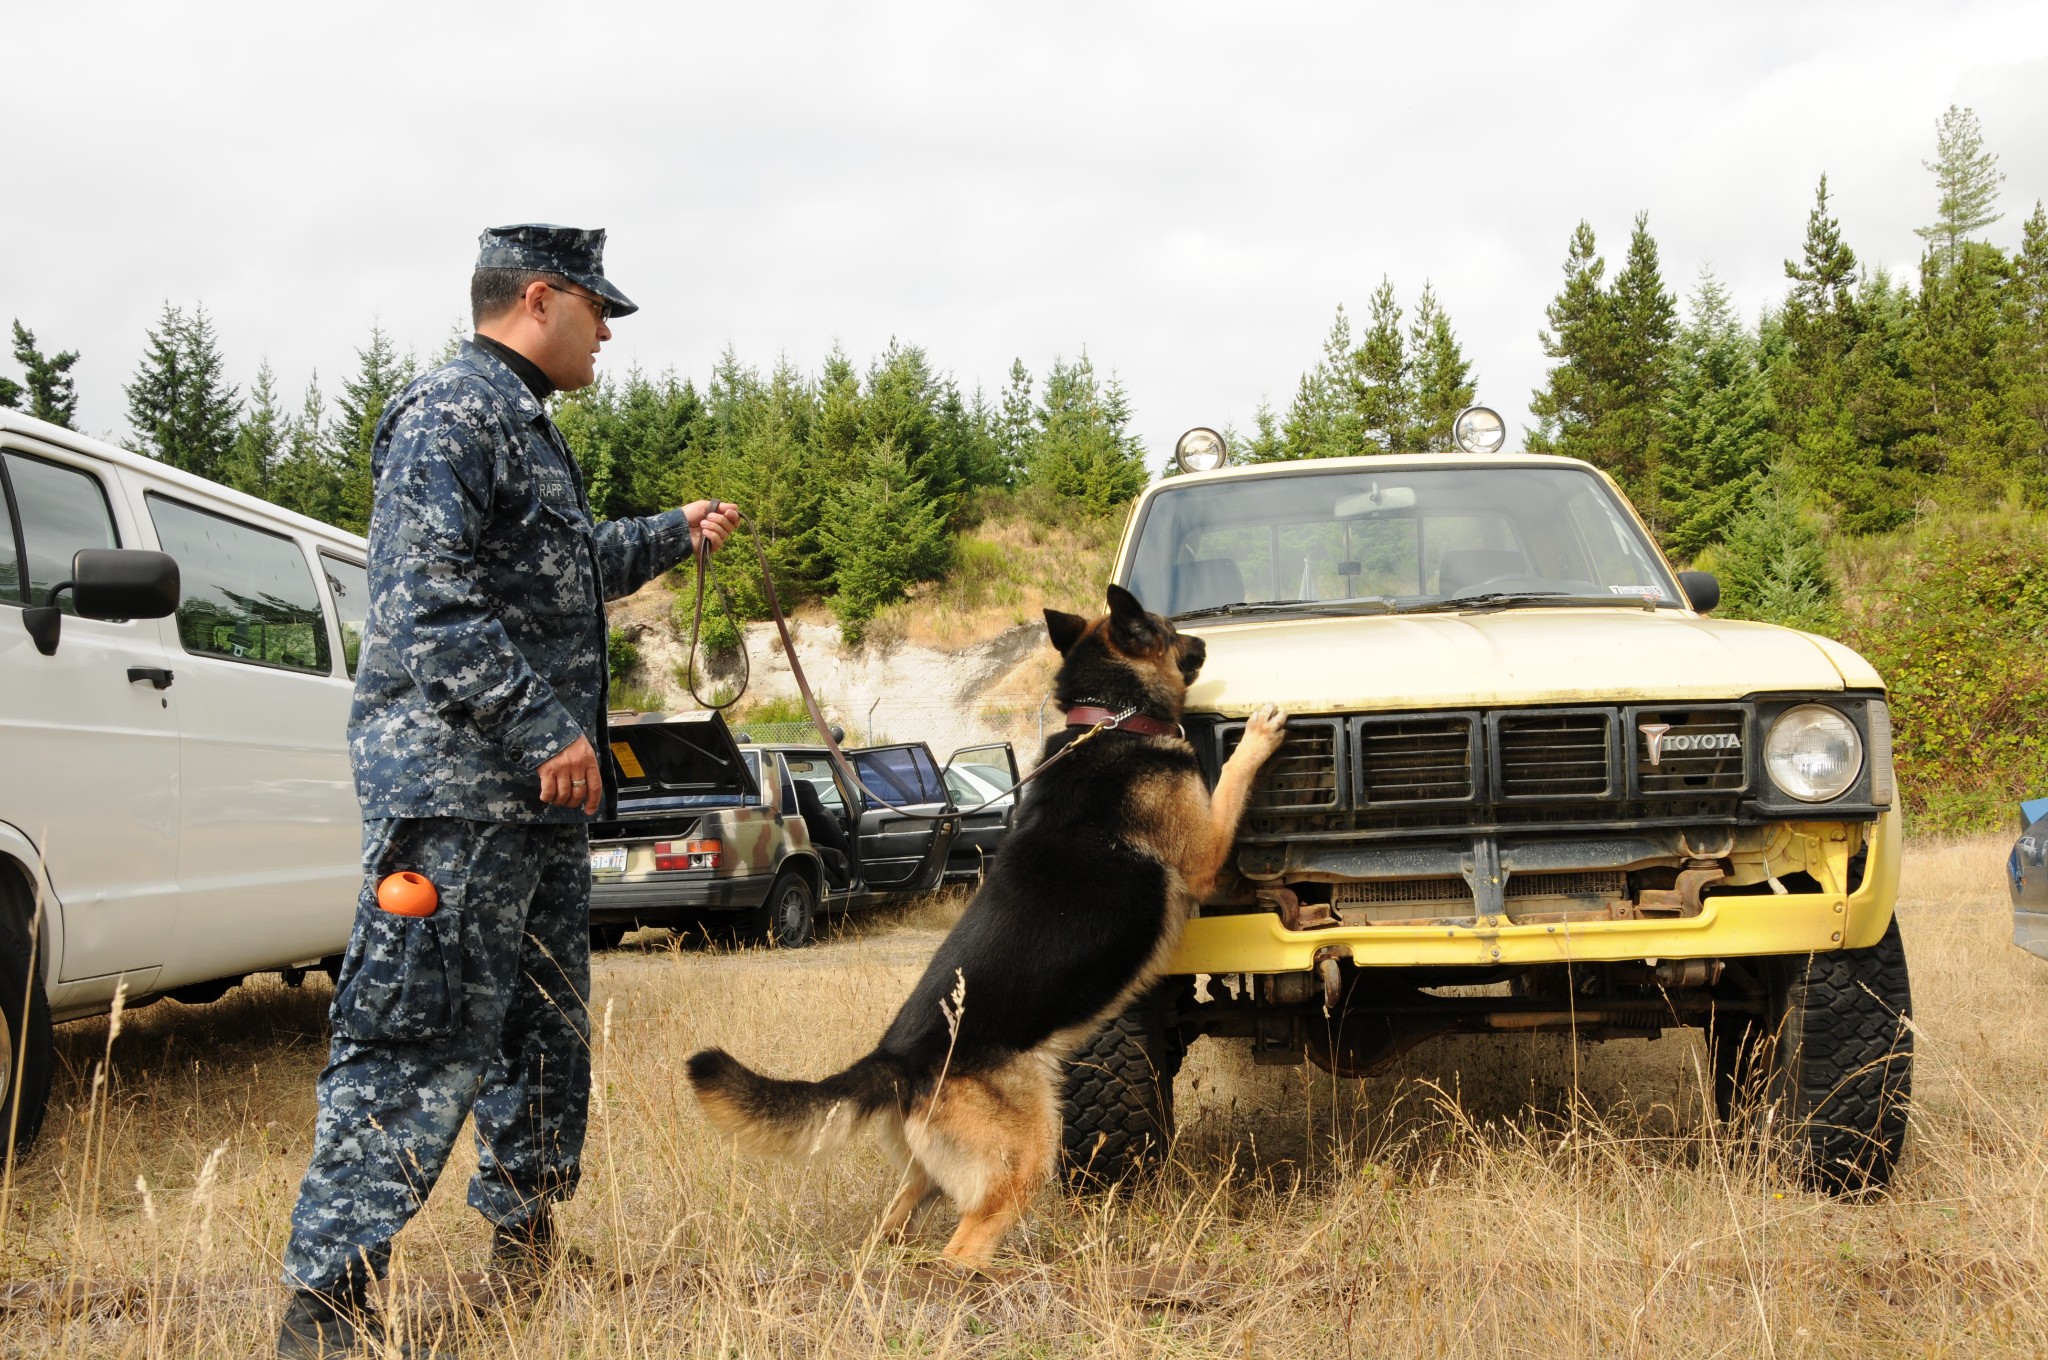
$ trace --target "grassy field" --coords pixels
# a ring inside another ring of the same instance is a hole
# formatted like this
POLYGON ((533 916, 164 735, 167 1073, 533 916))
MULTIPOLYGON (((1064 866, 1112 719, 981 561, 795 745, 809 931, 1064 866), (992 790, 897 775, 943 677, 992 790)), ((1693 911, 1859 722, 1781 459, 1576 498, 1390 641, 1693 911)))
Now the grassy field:
MULTIPOLYGON (((413 1327, 459 1326, 471 1355, 610 1357, 955 1356, 1966 1356, 2043 1353, 2048 1333, 2048 965, 2011 947, 1998 839, 1910 847, 1902 916, 1918 1006, 1917 1112, 1896 1192, 1870 1204, 1833 1203, 1785 1184, 1702 1118, 1703 1051, 1691 1036, 1580 1047, 1558 1037, 1436 1041, 1372 1082, 1338 1084, 1308 1068, 1256 1068, 1213 1040, 1196 1045, 1178 1087, 1183 1134, 1165 1176, 1127 1200, 1075 1200, 1049 1189, 992 1281, 959 1282, 935 1262, 951 1216, 934 1212, 902 1247, 870 1239, 892 1177, 868 1143, 826 1164, 781 1167, 737 1159, 697 1117, 681 1077, 688 1052, 716 1042, 778 1074, 819 1075, 870 1045, 945 925, 947 903, 860 924, 801 954, 714 953, 646 943, 600 958, 594 1011, 602 1028, 585 1186, 563 1220, 597 1270, 557 1285, 530 1311, 472 1314, 449 1293, 483 1259, 486 1232, 462 1202, 466 1152, 401 1242, 394 1305, 413 1327)), ((0 1354, 140 1357, 266 1354, 282 1295, 273 1278, 312 1123, 311 1085, 323 1053, 325 986, 286 991, 272 982, 197 1009, 171 1004, 61 1028, 59 1089, 43 1145, 13 1174, 0 1227, 0 1354)))

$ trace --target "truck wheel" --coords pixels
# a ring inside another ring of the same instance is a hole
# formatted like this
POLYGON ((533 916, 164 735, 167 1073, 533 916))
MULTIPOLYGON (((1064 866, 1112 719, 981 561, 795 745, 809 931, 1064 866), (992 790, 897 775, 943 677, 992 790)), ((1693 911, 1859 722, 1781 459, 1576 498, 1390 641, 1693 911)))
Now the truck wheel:
POLYGON ((1755 1117, 1794 1159, 1804 1182, 1830 1194, 1856 1194, 1888 1186, 1904 1147, 1910 1093, 1913 1046, 1909 974, 1896 917, 1878 943, 1870 947, 1768 961, 1765 970, 1769 1012, 1762 1024, 1734 1025, 1717 1038, 1715 1056, 1717 1105, 1734 1109, 1750 1062, 1762 1087, 1755 1117))
POLYGON ((801 948, 813 942, 815 935, 815 895, 809 882, 801 873, 790 869, 776 879, 765 901, 743 918, 744 932, 750 938, 779 948, 801 948))
POLYGON ((27 1151, 42 1127, 50 1083, 53 1044, 51 1021, 40 969, 30 972, 33 899, 13 866, 0 863, 0 1163, 4 1163, 10 1149, 17 1154, 27 1151))
POLYGON ((1161 1006, 1151 998, 1142 998, 1111 1019, 1072 1057, 1065 1080, 1062 1131, 1062 1173, 1069 1187, 1079 1190, 1100 1190, 1131 1181, 1145 1166, 1163 1156, 1173 1130, 1173 1082, 1184 1054, 1177 1035, 1169 1032, 1161 1006))

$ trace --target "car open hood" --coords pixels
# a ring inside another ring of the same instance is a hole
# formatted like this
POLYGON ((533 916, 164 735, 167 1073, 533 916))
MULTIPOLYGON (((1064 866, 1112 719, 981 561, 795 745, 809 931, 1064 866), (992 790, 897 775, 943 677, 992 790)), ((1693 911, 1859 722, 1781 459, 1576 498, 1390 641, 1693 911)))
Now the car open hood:
POLYGON ((1186 625, 1207 643, 1207 662, 1187 697, 1187 711, 1242 716, 1266 701, 1298 713, 1598 702, 1728 699, 1759 692, 1881 687, 1877 672, 1847 647, 1815 636, 1767 624, 1711 619, 1673 610, 1547 607, 1444 614, 1269 619, 1186 625))
POLYGON ((757 784, 721 714, 715 713, 667 717, 656 713, 612 720, 610 727, 610 758, 622 808, 731 806, 758 795, 757 784))

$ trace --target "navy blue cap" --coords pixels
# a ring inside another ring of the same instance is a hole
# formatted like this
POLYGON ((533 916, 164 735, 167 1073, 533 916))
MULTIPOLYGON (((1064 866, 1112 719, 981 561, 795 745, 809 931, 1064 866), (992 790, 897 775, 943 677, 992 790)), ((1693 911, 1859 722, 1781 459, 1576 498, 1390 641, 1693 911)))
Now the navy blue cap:
POLYGON ((518 270, 559 275, 608 301, 612 317, 626 316, 639 308, 603 275, 602 256, 606 233, 603 229, 579 229, 549 224, 520 224, 488 228, 482 233, 476 268, 518 270))

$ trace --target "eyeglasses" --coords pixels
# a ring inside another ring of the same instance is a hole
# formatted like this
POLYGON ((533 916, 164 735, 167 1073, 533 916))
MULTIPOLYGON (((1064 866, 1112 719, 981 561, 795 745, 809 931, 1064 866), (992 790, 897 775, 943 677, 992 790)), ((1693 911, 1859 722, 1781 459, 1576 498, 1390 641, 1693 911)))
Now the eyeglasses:
POLYGON ((607 300, 587 293, 550 284, 543 284, 551 290, 581 299, 592 306, 597 320, 600 324, 607 323, 612 316, 612 304, 607 300))

